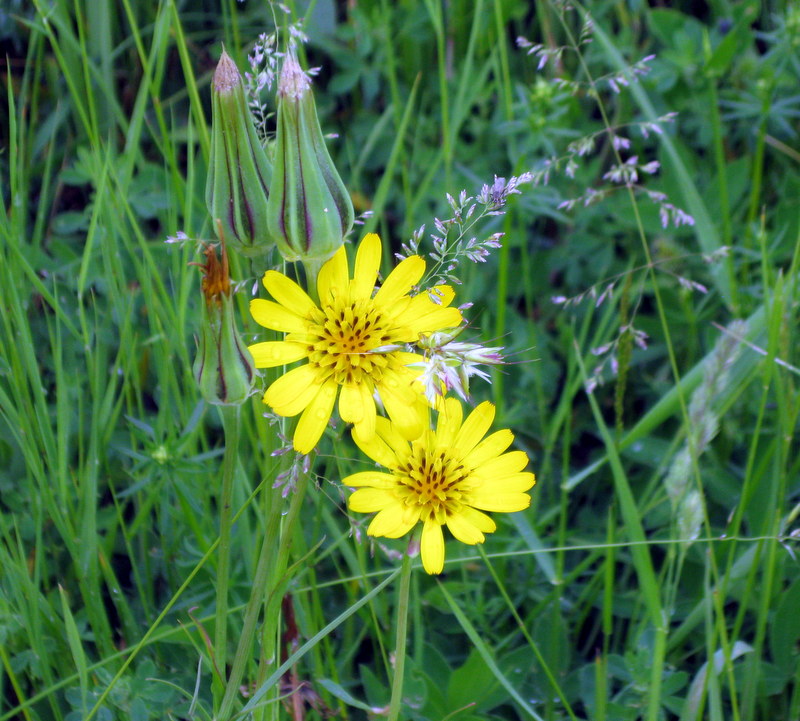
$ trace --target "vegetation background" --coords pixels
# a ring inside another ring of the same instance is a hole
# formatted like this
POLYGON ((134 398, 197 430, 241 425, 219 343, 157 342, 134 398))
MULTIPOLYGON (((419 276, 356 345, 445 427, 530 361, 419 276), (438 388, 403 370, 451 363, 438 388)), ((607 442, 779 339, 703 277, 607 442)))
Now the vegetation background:
MULTIPOLYGON (((540 181, 512 198, 508 214, 491 218, 480 232, 506 232, 504 247, 485 264, 468 267, 457 297, 474 302, 470 333, 489 345, 505 345, 513 361, 472 392, 498 404, 497 427, 511 427, 539 477, 530 510, 500 520, 483 557, 451 540, 443 577, 414 573, 404 712, 408 719, 739 719, 800 720, 800 613, 797 329, 800 222, 800 6, 791 2, 652 3, 599 0, 584 5, 514 0, 319 2, 307 14, 308 62, 322 68, 314 86, 324 129, 339 134, 329 146, 357 208, 395 251, 418 227, 450 213, 444 197, 533 170, 540 181), (518 48, 520 34, 543 48, 518 48)), ((209 79, 223 43, 244 71, 252 42, 273 23, 264 1, 6 0, 0 8, 3 89, 0 119, 0 719, 209 719, 211 666, 207 639, 213 616, 221 430, 215 410, 202 405, 191 374, 201 301, 194 246, 164 244, 180 230, 197 239, 212 236, 203 197, 209 142, 209 79)), ((283 688, 303 695, 302 718, 376 719, 389 698, 395 596, 389 589, 353 609, 396 565, 403 542, 367 543, 364 520, 347 518, 339 479, 365 462, 326 445, 312 468, 318 485, 305 507, 293 554, 304 562, 287 595, 288 646, 313 640, 283 688)), ((249 405, 234 498, 242 511, 234 538, 231 629, 247 596, 263 523, 262 489, 270 484, 261 403, 249 405)), ((242 299, 242 325, 255 338, 242 299)))

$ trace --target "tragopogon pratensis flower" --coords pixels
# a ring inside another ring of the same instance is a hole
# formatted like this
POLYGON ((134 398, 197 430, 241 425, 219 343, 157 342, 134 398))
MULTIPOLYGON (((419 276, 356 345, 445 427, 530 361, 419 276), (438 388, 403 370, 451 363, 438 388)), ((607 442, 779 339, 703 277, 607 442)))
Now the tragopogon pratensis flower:
MULTIPOLYGON (((535 483, 535 474, 524 471, 528 463, 528 456, 522 451, 505 452, 515 438, 509 429, 498 431, 484 438, 494 419, 495 407, 487 401, 476 407, 462 423, 462 408, 458 399, 448 398, 439 413, 436 429, 427 431, 410 443, 389 420, 381 417, 377 419, 375 436, 367 440, 354 434, 354 440, 365 454, 388 469, 388 473, 373 471, 360 472, 343 479, 343 485, 358 488, 348 499, 349 510, 365 513, 378 512, 368 527, 368 535, 398 538, 411 531, 418 522, 422 522, 421 555, 424 569, 430 574, 439 574, 443 569, 445 550, 442 526, 446 525, 456 539, 468 545, 483 543, 485 534, 497 530, 494 521, 482 511, 513 512, 528 508, 531 497, 526 493, 535 483)), ((428 409, 422 408, 420 422, 428 425, 428 409)))
POLYGON ((405 351, 406 344, 417 342, 422 335, 459 325, 463 320, 459 309, 448 307, 455 294, 449 286, 436 287, 436 303, 427 292, 412 296, 408 295, 424 275, 425 261, 418 255, 405 259, 392 271, 378 291, 374 293, 381 257, 381 241, 376 234, 367 234, 358 247, 353 278, 351 279, 344 245, 322 267, 317 279, 318 305, 297 283, 277 271, 267 271, 262 283, 275 300, 251 300, 251 313, 259 325, 286 333, 285 340, 259 343, 249 346, 257 368, 274 367, 306 359, 306 363, 287 372, 267 389, 263 400, 280 416, 293 416, 302 413, 293 437, 294 448, 301 453, 309 453, 316 445, 329 420, 338 394, 340 417, 354 425, 354 435, 366 439, 374 434, 376 421, 376 393, 401 435, 411 440, 421 434, 425 426, 416 406, 426 405, 422 388, 417 380, 421 370, 407 366, 424 360, 420 355, 405 351))

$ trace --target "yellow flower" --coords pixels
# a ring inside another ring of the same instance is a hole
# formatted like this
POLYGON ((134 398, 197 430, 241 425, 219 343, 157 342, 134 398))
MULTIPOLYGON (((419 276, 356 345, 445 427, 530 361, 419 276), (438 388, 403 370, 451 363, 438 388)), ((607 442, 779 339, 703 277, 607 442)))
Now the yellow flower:
POLYGON ((386 418, 378 418, 375 437, 367 440, 354 435, 354 440, 365 454, 388 469, 389 473, 370 471, 353 474, 342 481, 343 485, 358 488, 348 499, 349 510, 365 513, 378 512, 368 527, 368 535, 398 538, 409 532, 418 522, 422 522, 421 555, 424 568, 430 574, 439 574, 443 568, 445 552, 442 526, 446 525, 456 539, 470 545, 484 542, 484 534, 497 530, 494 521, 481 511, 514 512, 528 508, 531 497, 526 493, 535 483, 535 474, 523 471, 529 461, 523 451, 504 452, 514 440, 510 430, 498 431, 483 439, 494 419, 495 407, 487 401, 476 407, 462 424, 462 408, 459 400, 447 398, 439 414, 436 430, 428 430, 410 444, 386 418))
POLYGON ((275 367, 304 359, 308 362, 285 373, 268 388, 263 399, 279 416, 294 416, 302 412, 294 436, 294 449, 308 454, 316 445, 329 420, 338 394, 340 418, 355 425, 354 435, 366 439, 375 433, 376 419, 375 392, 402 435, 410 440, 420 435, 425 428, 416 407, 424 403, 423 389, 417 381, 421 369, 406 366, 425 360, 422 355, 404 351, 405 344, 418 342, 420 335, 459 325, 463 320, 459 309, 448 307, 455 294, 448 285, 436 288, 438 304, 426 293, 408 295, 424 274, 425 262, 419 255, 406 258, 391 272, 379 290, 374 292, 381 256, 381 241, 377 235, 368 233, 357 248, 354 276, 351 280, 344 245, 322 266, 317 281, 319 305, 295 282, 277 271, 267 271, 262 282, 276 302, 260 299, 251 301, 251 314, 264 327, 286 333, 283 341, 257 343, 249 347, 257 368, 275 367))

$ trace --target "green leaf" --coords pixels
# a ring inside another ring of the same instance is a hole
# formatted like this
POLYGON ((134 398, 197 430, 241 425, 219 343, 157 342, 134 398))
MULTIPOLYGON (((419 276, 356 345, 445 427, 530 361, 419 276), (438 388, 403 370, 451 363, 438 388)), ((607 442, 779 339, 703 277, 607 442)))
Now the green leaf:
POLYGON ((473 649, 464 664, 452 673, 446 692, 449 708, 456 709, 464 707, 474 703, 476 710, 491 708, 486 702, 487 697, 498 685, 497 679, 493 675, 477 650, 473 649))
POLYGON ((735 26, 727 33, 708 58, 705 67, 706 74, 713 76, 719 76, 726 73, 734 58, 741 53, 750 35, 750 27, 756 14, 756 8, 750 4, 745 9, 735 26))
POLYGON ((338 684, 330 679, 323 678, 316 681, 316 683, 326 689, 328 692, 348 705, 373 714, 379 713, 381 709, 373 707, 354 698, 351 694, 338 684))
POLYGON ((444 584, 439 583, 440 588, 458 622, 499 683, 503 686, 510 696, 519 706, 523 711, 525 715, 537 721, 542 721, 542 718, 520 694, 516 687, 500 669, 494 655, 493 650, 489 648, 483 639, 450 594, 444 584))
POLYGON ((774 662, 785 673, 793 673, 798 661, 797 643, 800 639, 800 579, 798 579, 782 594, 771 623, 770 634, 770 648, 774 662))

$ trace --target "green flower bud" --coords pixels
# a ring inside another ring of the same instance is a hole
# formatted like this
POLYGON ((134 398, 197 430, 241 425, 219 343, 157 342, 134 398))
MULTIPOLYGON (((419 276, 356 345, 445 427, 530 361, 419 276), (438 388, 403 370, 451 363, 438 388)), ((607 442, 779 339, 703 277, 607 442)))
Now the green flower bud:
POLYGON ((212 139, 210 161, 206 187, 206 203, 216 231, 231 248, 249 257, 263 256, 272 247, 267 224, 267 207, 272 168, 258 137, 247 103, 241 77, 235 63, 223 50, 212 81, 212 139))
POLYGON ((277 129, 273 179, 268 206, 268 223, 270 232, 284 258, 288 261, 325 261, 342 245, 344 236, 352 227, 354 215, 351 199, 328 153, 318 119, 310 79, 298 63, 294 53, 290 51, 285 58, 278 85, 277 129))
POLYGON ((205 248, 206 263, 201 266, 203 272, 202 289, 204 297, 201 334, 197 355, 193 367, 193 372, 203 397, 211 405, 239 405, 247 399, 253 390, 255 371, 254 361, 248 349, 239 336, 234 318, 234 305, 230 287, 227 255, 223 243, 220 262, 213 246, 205 248))

